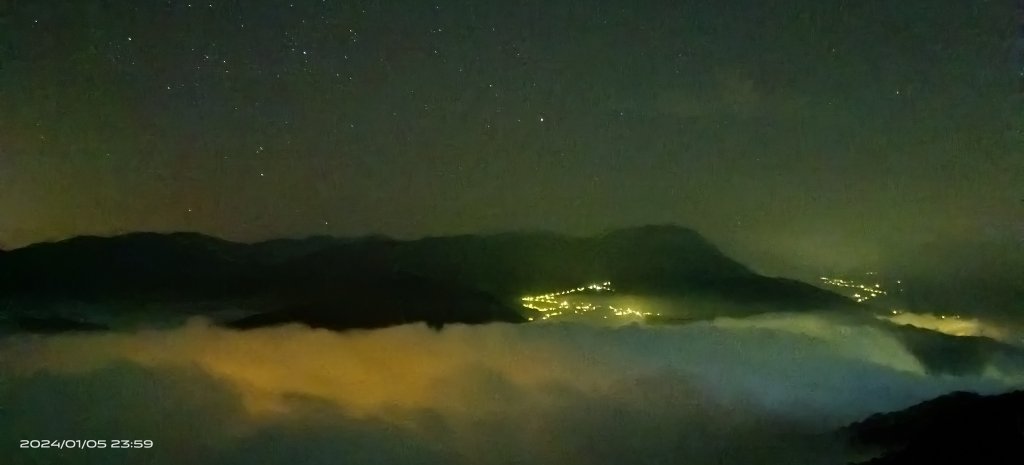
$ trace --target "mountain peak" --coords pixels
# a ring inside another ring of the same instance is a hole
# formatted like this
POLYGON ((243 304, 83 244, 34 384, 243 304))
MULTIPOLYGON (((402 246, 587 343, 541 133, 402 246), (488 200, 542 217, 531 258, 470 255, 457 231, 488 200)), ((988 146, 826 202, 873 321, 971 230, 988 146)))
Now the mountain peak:
MULTIPOLYGON (((238 243, 196 233, 134 233, 111 237, 84 236, 53 243, 38 244, 4 254, 0 269, 0 295, 47 303, 67 301, 110 302, 243 302, 265 306, 310 306, 320 309, 373 307, 371 297, 396 293, 411 305, 428 305, 427 292, 414 291, 448 286, 457 291, 435 295, 434 307, 469 308, 478 300, 473 293, 491 296, 503 305, 502 315, 518 304, 522 295, 594 282, 613 282, 619 292, 673 299, 688 298, 688 302, 719 301, 749 309, 784 307, 788 309, 819 308, 841 303, 842 298, 805 284, 760 276, 727 256, 694 230, 675 225, 652 225, 611 231, 599 236, 576 237, 546 233, 453 236, 402 241, 386 238, 343 239, 327 237, 238 243), (436 284, 399 286, 393 278, 398 275, 436 284), (369 296, 359 293, 364 289, 373 289, 369 296)), ((464 314, 451 321, 473 321, 464 314)))

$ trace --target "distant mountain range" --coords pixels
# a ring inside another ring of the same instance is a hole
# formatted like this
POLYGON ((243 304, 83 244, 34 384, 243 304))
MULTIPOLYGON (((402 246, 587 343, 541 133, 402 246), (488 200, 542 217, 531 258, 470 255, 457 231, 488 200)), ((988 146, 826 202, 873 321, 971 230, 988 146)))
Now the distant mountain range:
POLYGON ((12 320, 33 322, 24 329, 46 330, 46 320, 54 323, 52 330, 75 329, 75 321, 41 318, 35 311, 73 303, 151 308, 159 304, 243 307, 254 314, 225 323, 243 329, 292 322, 336 329, 379 327, 412 322, 424 322, 437 327, 447 323, 524 322, 518 299, 524 295, 592 282, 613 281, 619 291, 638 295, 671 297, 694 302, 707 302, 749 313, 784 309, 794 311, 854 306, 849 299, 798 281, 761 276, 728 257, 693 230, 675 226, 648 226, 614 231, 594 237, 574 237, 545 233, 511 233, 483 236, 467 235, 403 241, 380 237, 349 239, 321 237, 276 240, 251 244, 238 243, 193 233, 136 233, 112 237, 78 237, 58 242, 42 243, 0 253, 0 298, 12 320))
POLYGON ((897 412, 877 414, 845 428, 842 432, 854 446, 875 457, 861 464, 866 465, 965 465, 1016 465, 1024 463, 1024 390, 1000 395, 986 396, 964 392, 955 392, 897 412))

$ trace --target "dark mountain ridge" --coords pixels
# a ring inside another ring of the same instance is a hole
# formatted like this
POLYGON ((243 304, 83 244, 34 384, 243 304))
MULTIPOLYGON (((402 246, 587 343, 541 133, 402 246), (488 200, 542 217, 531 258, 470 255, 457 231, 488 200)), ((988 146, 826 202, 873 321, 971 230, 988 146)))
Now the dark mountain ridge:
MULTIPOLYGON (((345 326, 345 320, 325 317, 336 313, 349 314, 356 326, 397 324, 411 321, 452 322, 522 321, 518 306, 519 296, 600 281, 614 281, 616 288, 630 293, 719 300, 741 305, 799 310, 852 305, 847 299, 800 282, 761 276, 726 256, 696 232, 677 226, 647 226, 613 231, 595 237, 575 237, 546 233, 509 233, 486 236, 452 236, 403 241, 382 237, 343 239, 319 236, 305 239, 281 239, 250 244, 232 242, 195 233, 135 233, 111 237, 79 237, 57 242, 37 244, 0 254, 0 299, 37 303, 72 301, 97 302, 180 302, 241 301, 261 312, 302 311, 298 321, 316 320, 326 326, 345 326), (482 314, 473 314, 472 306, 480 306, 482 314), (374 317, 357 316, 367 312, 378 312, 374 317), (434 309, 423 312, 402 306, 434 309)), ((279 313, 275 321, 289 319, 279 313)))
POLYGON ((944 465, 1007 465, 1024 463, 1024 390, 999 395, 985 396, 968 392, 956 392, 933 399, 900 411, 873 415, 842 430, 853 446, 868 451, 880 451, 880 455, 862 464, 879 465, 914 465, 921 464, 944 465))

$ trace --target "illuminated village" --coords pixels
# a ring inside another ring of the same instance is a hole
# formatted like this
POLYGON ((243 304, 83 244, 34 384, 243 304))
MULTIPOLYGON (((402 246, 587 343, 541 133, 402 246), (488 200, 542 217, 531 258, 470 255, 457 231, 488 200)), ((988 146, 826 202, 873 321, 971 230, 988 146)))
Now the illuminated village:
POLYGON ((541 295, 523 297, 521 300, 524 307, 541 313, 538 317, 530 317, 529 321, 557 320, 576 320, 581 318, 606 320, 614 318, 618 322, 642 322, 647 316, 658 315, 657 313, 641 311, 632 308, 613 305, 609 298, 614 292, 611 282, 604 282, 541 295))

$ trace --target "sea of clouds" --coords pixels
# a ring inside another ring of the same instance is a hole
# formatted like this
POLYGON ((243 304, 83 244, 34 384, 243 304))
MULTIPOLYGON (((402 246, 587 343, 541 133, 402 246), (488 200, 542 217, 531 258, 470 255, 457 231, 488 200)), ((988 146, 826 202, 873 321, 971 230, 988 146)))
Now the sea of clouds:
POLYGON ((0 444, 6 444, 5 463, 146 464, 638 464, 845 463, 860 457, 847 447, 837 428, 876 412, 894 410, 955 390, 1001 393, 1024 385, 1024 365, 1013 359, 996 359, 972 375, 958 376, 931 373, 886 325, 819 315, 769 315, 659 327, 637 325, 615 328, 570 324, 448 326, 439 332, 418 324, 371 331, 330 332, 296 325, 248 331, 227 330, 196 319, 181 328, 46 336, 12 335, 0 339, 0 444), (20 439, 150 439, 155 447, 144 450, 17 450, 20 439))

